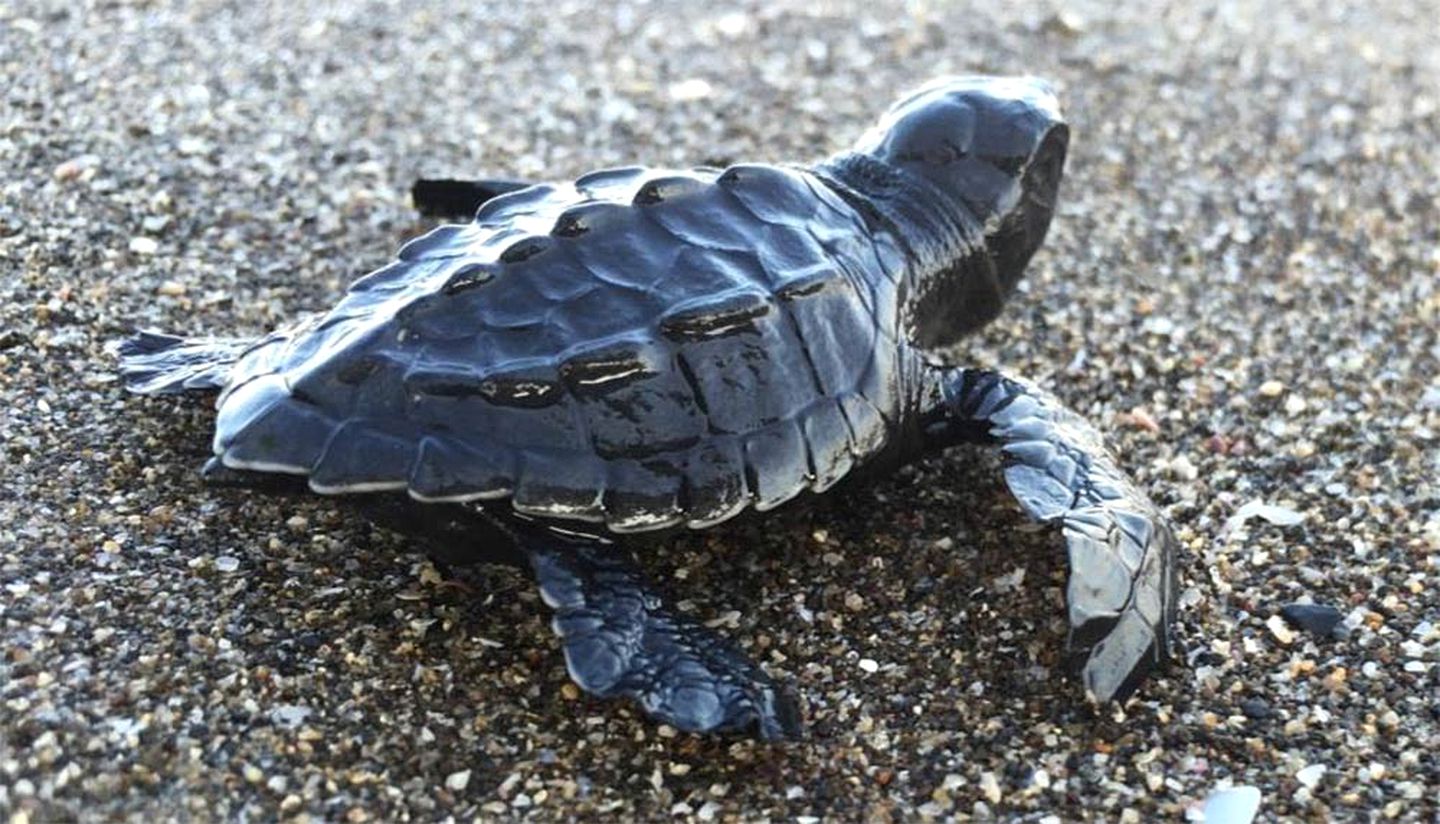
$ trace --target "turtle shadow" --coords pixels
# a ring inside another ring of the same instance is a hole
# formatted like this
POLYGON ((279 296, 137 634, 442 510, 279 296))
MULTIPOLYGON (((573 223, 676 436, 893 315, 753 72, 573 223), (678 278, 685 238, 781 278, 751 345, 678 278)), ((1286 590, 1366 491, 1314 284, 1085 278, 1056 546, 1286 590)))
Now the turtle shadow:
MULTIPOLYGON (((581 764, 596 787, 622 788, 640 763, 660 771, 668 798, 699 807, 713 787, 738 782, 766 785, 797 814, 855 813, 850 780, 861 758, 867 771, 905 769, 918 776, 933 770, 921 754, 963 737, 966 751, 1005 763, 1016 736, 1040 724, 1093 726, 1105 736, 1107 720, 1090 707, 1078 682, 1063 676, 1065 552, 1059 534, 1029 522, 1003 484, 998 458, 984 449, 958 448, 885 478, 844 488, 710 531, 677 534, 636 547, 651 574, 680 606, 731 639, 797 693, 805 710, 805 737, 797 742, 765 743, 734 736, 695 736, 658 730, 635 706, 560 696, 566 682, 558 663, 544 679, 553 717, 579 713, 580 722, 560 720, 555 739, 561 762, 581 764), (591 745, 596 731, 631 754, 628 769, 619 769, 591 745), (796 749, 818 757, 797 759, 813 766, 805 777, 794 774, 796 749), (583 723, 592 732, 585 742, 571 737, 583 723), (801 783, 806 794, 789 798, 801 783)), ((535 638, 536 647, 553 648, 548 638, 535 638)), ((935 783, 947 772, 936 765, 935 783)))
MULTIPOLYGON (((1016 737, 1041 724, 1105 726, 1074 681, 1062 677, 1064 553, 1058 534, 1031 525, 1007 492, 993 451, 961 447, 877 480, 851 485, 719 528, 627 542, 675 603, 735 642, 799 695, 806 718, 806 739, 776 744, 732 736, 695 736, 660 729, 632 704, 591 699, 571 686, 544 607, 526 576, 509 568, 481 564, 440 571, 425 561, 421 544, 350 517, 335 498, 256 496, 233 490, 206 490, 199 506, 210 511, 197 552, 238 554, 248 583, 231 592, 235 646, 252 674, 263 667, 284 683, 316 683, 306 724, 324 735, 327 761, 368 760, 381 739, 409 731, 430 743, 385 757, 386 769, 438 788, 458 769, 474 770, 471 791, 436 796, 459 813, 496 798, 510 775, 575 792, 577 804, 598 803, 647 788, 657 815, 682 802, 699 809, 718 787, 741 783, 769 787, 790 813, 854 815, 853 774, 909 770, 913 781, 941 782, 946 770, 923 754, 956 745, 974 757, 1005 761, 1016 737)), ((267 708, 234 731, 241 736, 275 723, 267 708)), ((197 451, 168 457, 189 472, 205 457, 197 451)), ((175 484, 200 483, 176 474, 175 484)), ((292 700, 277 690, 276 705, 292 700)))

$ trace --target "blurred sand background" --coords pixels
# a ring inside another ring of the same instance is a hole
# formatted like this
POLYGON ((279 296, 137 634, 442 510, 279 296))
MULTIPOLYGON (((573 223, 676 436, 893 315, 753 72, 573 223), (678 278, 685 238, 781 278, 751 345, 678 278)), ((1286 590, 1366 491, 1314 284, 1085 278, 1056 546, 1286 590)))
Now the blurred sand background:
POLYGON ((66 820, 605 818, 809 821, 991 815, 1029 820, 1173 820, 1223 784, 1258 786, 1270 817, 1434 820, 1440 784, 1440 341, 1440 73, 1433 2, 955 4, 425 3, 18 3, 0 7, 0 619, 0 811, 12 822, 66 820), (815 159, 846 146, 902 91, 938 73, 1035 73, 1057 81, 1074 131, 1062 209, 1020 295, 964 356, 1038 378, 1110 432, 1123 462, 1176 521, 1185 548, 1182 659, 1122 711, 1093 711, 1058 671, 1065 569, 1052 534, 1026 526, 986 450, 958 450, 890 480, 729 533, 696 535, 651 551, 653 569, 696 614, 714 621, 802 694, 811 737, 788 747, 694 738, 651 726, 630 709, 576 696, 530 584, 506 570, 465 571, 472 595, 443 584, 428 562, 321 498, 267 499, 200 487, 195 471, 209 449, 207 405, 123 396, 104 348, 139 325, 213 335, 257 334, 302 312, 327 308, 345 286, 426 227, 408 207, 408 185, 418 174, 568 177, 605 165, 815 159), (1320 638, 1275 619, 1280 606, 1311 599, 1344 612, 1342 638, 1320 638))

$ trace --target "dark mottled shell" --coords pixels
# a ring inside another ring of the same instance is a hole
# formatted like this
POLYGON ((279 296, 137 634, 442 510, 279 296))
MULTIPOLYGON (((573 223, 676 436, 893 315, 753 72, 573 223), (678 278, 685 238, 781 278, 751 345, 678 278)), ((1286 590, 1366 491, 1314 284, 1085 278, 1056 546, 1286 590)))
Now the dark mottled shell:
POLYGON ((536 516, 598 522, 618 532, 717 523, 751 505, 766 510, 807 489, 824 490, 885 445, 900 408, 895 379, 908 350, 895 342, 898 257, 878 244, 856 212, 807 171, 771 166, 738 166, 722 171, 603 170, 566 184, 537 186, 495 198, 468 224, 443 226, 403 246, 395 262, 359 280, 332 313, 268 337, 243 357, 221 402, 215 449, 232 467, 301 473, 322 493, 403 488, 427 502, 510 498, 516 511, 536 516))

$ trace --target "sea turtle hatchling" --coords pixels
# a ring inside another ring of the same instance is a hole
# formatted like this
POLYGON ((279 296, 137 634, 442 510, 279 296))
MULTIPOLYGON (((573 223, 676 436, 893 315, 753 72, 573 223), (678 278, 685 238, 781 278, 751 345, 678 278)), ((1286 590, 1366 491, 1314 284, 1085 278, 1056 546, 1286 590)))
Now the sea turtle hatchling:
POLYGON ((1005 454, 1004 479, 1030 517, 1060 526, 1069 556, 1067 656, 1087 690, 1099 700, 1123 699, 1167 653, 1175 598, 1175 538, 1160 512, 1119 472, 1094 429, 1037 387, 987 369, 942 366, 941 357, 957 340, 995 317, 1048 230, 1070 136, 1049 86, 1032 78, 963 77, 937 80, 898 101, 853 148, 812 166, 751 164, 684 170, 625 167, 594 172, 567 183, 421 181, 414 192, 422 212, 474 215, 470 223, 443 225, 401 247, 396 261, 356 281, 336 307, 255 340, 189 340, 146 332, 122 344, 120 372, 135 393, 220 390, 209 479, 263 485, 272 472, 303 476, 315 493, 357 495, 371 509, 421 536, 432 556, 449 561, 515 560, 533 571, 575 683, 593 695, 632 697, 652 717, 686 731, 749 730, 771 739, 798 734, 797 703, 741 651, 657 595, 624 548, 628 533, 714 526, 746 510, 768 511, 806 492, 820 493, 857 470, 888 469, 962 441, 995 441, 1005 454))

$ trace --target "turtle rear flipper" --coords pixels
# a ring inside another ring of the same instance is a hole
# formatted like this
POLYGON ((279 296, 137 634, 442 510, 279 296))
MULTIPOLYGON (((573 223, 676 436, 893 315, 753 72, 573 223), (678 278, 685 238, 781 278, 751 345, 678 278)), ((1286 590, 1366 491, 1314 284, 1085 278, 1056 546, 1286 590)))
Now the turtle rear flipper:
POLYGON ((1095 429, 1050 394, 1024 382, 983 369, 955 369, 939 377, 943 399, 940 411, 944 418, 928 432, 942 441, 997 441, 1006 455, 1005 481, 1023 508, 1035 520, 1059 525, 1066 542, 1070 567, 1067 597, 1070 629, 1065 656, 1089 692, 1101 701, 1122 701, 1172 653, 1172 627, 1177 598, 1175 569, 1178 544, 1164 516, 1119 470, 1095 429))
POLYGON ((503 179, 471 180, 430 179, 419 179, 412 186, 412 199, 415 207, 422 215, 430 217, 472 219, 481 205, 497 196, 529 187, 532 182, 503 179))
POLYGON ((545 602, 555 610, 553 627, 562 640, 568 672, 576 684, 598 698, 625 697, 634 699, 651 718, 686 732, 754 732, 767 741, 799 738, 802 724, 796 700, 736 647, 695 620, 672 609, 617 547, 562 540, 536 534, 520 536, 518 543, 527 553, 545 602))
POLYGON ((120 358, 119 371, 127 389, 138 394, 171 394, 189 390, 218 390, 226 386, 234 362, 251 344, 250 340, 228 339, 188 339, 153 331, 143 330, 120 344, 118 352, 120 358))
POLYGON ((370 520, 398 533, 422 537, 426 553, 438 564, 463 565, 480 561, 529 567, 545 603, 554 611, 552 626, 561 642, 568 673, 575 684, 598 699, 630 698, 653 720, 687 733, 727 732, 754 734, 769 741, 801 738, 802 722, 797 700, 730 641, 678 610, 650 584, 623 548, 599 539, 576 534, 563 536, 532 521, 503 517, 464 505, 419 503, 402 496, 369 496, 363 506, 370 520))

